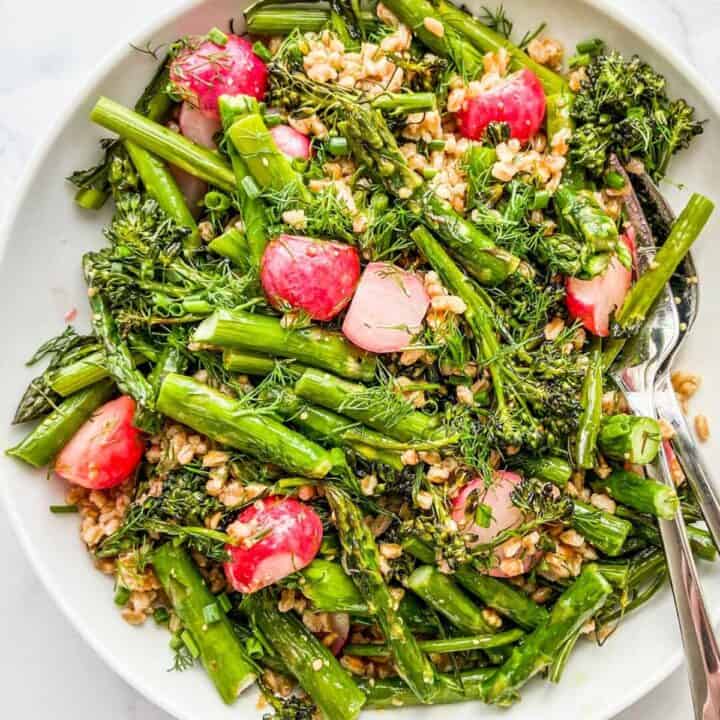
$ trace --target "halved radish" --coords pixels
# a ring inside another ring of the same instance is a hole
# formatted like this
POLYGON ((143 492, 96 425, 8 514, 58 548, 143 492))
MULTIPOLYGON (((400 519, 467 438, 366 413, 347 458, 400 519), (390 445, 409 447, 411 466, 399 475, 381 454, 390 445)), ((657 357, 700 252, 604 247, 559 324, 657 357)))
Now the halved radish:
MULTIPOLYGON (((587 280, 570 277, 566 279, 566 304, 569 314, 574 318, 580 320, 585 328, 593 334, 603 337, 609 336, 610 317, 622 304, 632 283, 632 270, 623 266, 617 256, 613 256, 603 274, 587 280)), ((634 255, 634 242, 624 234, 621 238, 634 255)))
POLYGON ((406 348, 420 329, 430 301, 421 279, 417 275, 403 270, 389 263, 375 262, 366 267, 345 318, 342 329, 347 338, 360 348, 377 353, 395 352, 406 348))
POLYGON ((281 124, 271 127, 270 132, 278 149, 291 159, 297 158, 307 160, 312 156, 311 142, 309 138, 288 125, 281 124))
POLYGON ((187 47, 180 51, 170 64, 170 80, 179 94, 206 115, 213 118, 219 118, 218 99, 221 94, 236 95, 250 95, 260 100, 264 97, 267 85, 268 70, 265 64, 253 51, 251 43, 239 36, 230 34, 223 46, 204 38, 196 37, 190 39, 187 47))
POLYGON ((322 523, 316 512, 309 506, 291 497, 271 496, 254 503, 239 514, 233 526, 243 530, 244 539, 240 545, 226 545, 230 558, 224 565, 227 580, 237 592, 251 593, 273 584, 308 565, 318 553, 323 537, 322 523))
POLYGON ((178 118, 178 122, 181 134, 196 143, 210 149, 217 148, 214 138, 221 128, 220 120, 214 117, 209 117, 189 102, 186 101, 182 103, 178 118))
POLYGON ((523 142, 528 140, 536 134, 542 125, 546 107, 546 99, 542 85, 536 75, 528 69, 523 69, 509 76, 493 89, 470 98, 465 101, 462 108, 456 115, 460 132, 463 136, 473 140, 480 140, 490 122, 505 122, 510 126, 510 136, 523 142))
POLYGON ((135 402, 130 396, 122 396, 104 404, 82 426, 63 449, 56 460, 54 469, 57 474, 70 482, 89 489, 98 490, 112 488, 124 482, 134 471, 140 462, 144 451, 144 444, 141 433, 132 423, 135 410, 135 402))
POLYGON ((360 273, 360 260, 356 249, 348 245, 298 236, 282 235, 268 244, 264 252, 261 264, 261 282, 271 304, 281 310, 303 310, 313 319, 323 321, 331 320, 348 304, 357 284, 360 273))

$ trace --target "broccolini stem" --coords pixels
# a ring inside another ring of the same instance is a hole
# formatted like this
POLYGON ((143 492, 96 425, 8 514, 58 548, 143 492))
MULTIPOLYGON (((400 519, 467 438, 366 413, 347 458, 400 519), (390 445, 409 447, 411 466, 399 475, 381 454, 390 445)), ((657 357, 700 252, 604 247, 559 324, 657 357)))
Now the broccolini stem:
POLYGON ((581 397, 582 412, 579 421, 576 440, 576 458, 575 463, 578 468, 589 469, 594 468, 595 462, 597 439, 602 418, 603 372, 602 349, 602 341, 598 338, 593 338, 589 354, 589 363, 583 385, 581 397))
POLYGON ((605 603, 610 595, 612 588, 594 565, 587 565, 577 579, 557 600, 551 611, 549 621, 535 630, 522 645, 516 648, 505 664, 501 667, 485 682, 486 700, 494 703, 506 701, 531 678, 550 664, 561 649, 605 603))
POLYGON ((162 210, 180 226, 187 228, 191 231, 184 240, 185 250, 192 250, 200 246, 201 241, 197 224, 177 183, 165 164, 151 153, 130 140, 125 140, 125 146, 148 194, 157 201, 162 210))
POLYGON ((268 590, 246 595, 241 606, 249 616, 255 626, 278 654, 287 668, 313 700, 325 720, 353 720, 358 717, 366 698, 331 652, 291 613, 281 613, 277 608, 277 601, 268 590))
POLYGON ((177 615, 197 646, 202 663, 225 703, 231 704, 256 678, 255 670, 222 607, 207 587, 204 580, 186 550, 169 542, 156 549, 152 556, 153 568, 177 615), (210 623, 205 619, 207 607, 214 607, 217 621, 210 623))
POLYGON ((112 396, 115 385, 109 380, 103 380, 67 398, 38 424, 18 445, 6 451, 8 455, 22 460, 37 468, 48 465, 95 410, 112 396))
POLYGON ((554 456, 548 456, 536 458, 528 459, 522 462, 521 467, 525 475, 538 478, 545 481, 550 482, 557 486, 562 488, 566 486, 572 475, 572 467, 570 463, 562 457, 554 456))
POLYGON ((376 357, 360 350, 351 344, 339 333, 316 327, 297 329, 285 329, 278 318, 245 312, 240 310, 222 310, 217 311, 198 326, 193 336, 193 342, 217 346, 222 348, 237 349, 295 359, 302 363, 323 368, 347 378, 366 380, 374 379, 376 364, 376 357))
POLYGON ((669 520, 673 518, 679 506, 679 499, 675 491, 665 484, 622 469, 616 469, 607 477, 598 481, 597 485, 619 502, 640 512, 648 513, 660 518, 669 520))
POLYGON ((333 457, 329 452, 265 414, 261 414, 238 401, 188 377, 170 373, 163 379, 157 401, 157 408, 163 414, 190 427, 214 440, 221 442, 266 462, 272 462, 291 472, 308 477, 323 478, 334 465, 333 457))
POLYGON ((232 170, 220 157, 216 152, 200 146, 168 128, 137 113, 106 97, 101 97, 92 110, 90 116, 93 121, 142 147, 166 161, 207 182, 231 193, 236 189, 235 175, 232 170))
MULTIPOLYGON (((652 266, 644 272, 628 293, 621 307, 616 313, 615 322, 623 333, 634 333, 645 320, 649 311, 682 260, 707 223, 714 209, 714 202, 696 192, 691 198, 673 225, 670 234, 665 242, 658 250, 652 266)), ((625 337, 618 337, 610 340, 606 345, 603 358, 605 367, 609 367, 618 355, 625 343, 625 337)))
POLYGON ((416 640, 398 611, 397 604, 385 582, 380 569, 380 555, 372 533, 365 523, 362 512, 354 505, 346 493, 329 484, 326 488, 326 496, 336 518, 336 523, 344 553, 345 564, 372 614, 376 619, 392 652, 398 673, 420 700, 424 702, 431 702, 437 690, 436 675, 434 667, 420 649, 416 640))
POLYGON ((386 92, 379 95, 371 100, 371 106, 386 113, 399 114, 404 114, 429 112, 437 109, 437 99, 434 93, 428 92, 419 92, 397 93, 386 92))
POLYGON ((575 500, 571 522, 573 527, 590 543, 607 556, 614 557, 622 554, 624 545, 633 528, 632 523, 620 517, 606 512, 585 503, 575 500))
POLYGON ((574 128, 574 123, 571 117, 570 112, 573 100, 573 93, 569 92, 560 92, 548 96, 546 100, 546 132, 548 140, 552 141, 556 134, 561 131, 566 129, 571 132, 574 128))
POLYGON ((292 3, 267 6, 259 5, 250 8, 245 14, 247 32, 252 35, 269 36, 287 35, 297 28, 301 33, 312 32, 318 32, 324 28, 330 19, 330 12, 325 8, 309 4, 292 3))

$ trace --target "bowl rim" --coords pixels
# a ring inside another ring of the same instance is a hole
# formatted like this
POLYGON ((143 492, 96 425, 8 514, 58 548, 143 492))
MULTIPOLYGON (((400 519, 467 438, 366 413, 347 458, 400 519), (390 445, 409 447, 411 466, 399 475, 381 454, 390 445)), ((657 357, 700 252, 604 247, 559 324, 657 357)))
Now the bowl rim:
MULTIPOLYGON (((0 265, 4 260, 10 237, 9 230, 30 187, 33 178, 44 162, 53 144, 80 103, 84 101, 93 87, 123 59, 133 39, 151 35, 197 6, 202 5, 205 0, 183 0, 176 7, 156 15, 128 38, 121 41, 108 51, 64 104, 60 112, 49 126, 43 139, 36 144, 0 224, 0 265)), ((123 664, 91 631, 84 619, 63 596, 61 588, 44 573, 42 557, 25 528, 22 518, 12 499, 8 484, 3 484, 0 496, 12 528, 42 585, 80 636, 115 673, 150 702, 178 720, 195 720, 181 708, 175 706, 172 700, 158 695, 140 671, 123 664)), ((580 4, 588 6, 643 40, 650 48, 665 59, 704 99, 714 114, 720 117, 720 96, 698 70, 681 53, 660 37, 649 32, 626 10, 610 5, 604 0, 573 0, 580 4)), ((609 720, 648 694, 670 676, 683 662, 682 644, 635 688, 605 707, 603 720, 609 720)))

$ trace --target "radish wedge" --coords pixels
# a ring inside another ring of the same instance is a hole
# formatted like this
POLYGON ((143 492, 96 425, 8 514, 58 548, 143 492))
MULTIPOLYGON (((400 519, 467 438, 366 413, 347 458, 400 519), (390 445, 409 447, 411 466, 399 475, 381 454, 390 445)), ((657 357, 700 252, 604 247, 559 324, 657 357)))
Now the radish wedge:
POLYGON ((344 321, 342 330, 346 337, 357 346, 370 352, 381 353, 395 352, 406 348, 420 329, 430 301, 420 277, 388 263, 374 262, 366 267, 344 321))
POLYGON ((462 108, 456 115, 460 132, 464 137, 474 140, 480 140, 491 122, 506 122, 510 128, 510 136, 524 142, 534 136, 542 126, 546 108, 546 99, 542 85, 536 75, 528 69, 523 69, 509 76, 493 89, 470 98, 465 101, 462 108))
POLYGON ((104 404, 80 428, 59 454, 54 469, 57 474, 70 482, 92 490, 109 489, 122 483, 133 473, 141 461, 144 450, 142 434, 132 423, 135 410, 135 402, 130 396, 122 396, 104 404))
POLYGON ((360 260, 356 249, 348 245, 298 236, 282 235, 270 243, 265 250, 261 262, 261 280, 264 291, 272 305, 281 310, 303 310, 314 320, 328 321, 335 317, 350 301, 360 275, 360 260))
POLYGON ((272 496, 255 502, 239 514, 234 524, 244 534, 244 538, 239 545, 226 545, 230 558, 224 565, 227 580, 237 592, 251 593, 273 584, 305 567, 312 561, 319 551, 323 534, 322 522, 316 512, 309 506, 291 497, 272 496))
POLYGON ((281 124, 271 128, 270 132, 275 143, 279 150, 283 153, 290 159, 298 159, 309 160, 312 154, 311 143, 309 138, 288 125, 281 124))
MULTIPOLYGON (((632 271, 623 266, 617 256, 613 256, 604 272, 589 281, 571 277, 566 279, 566 303, 569 314, 574 318, 580 320, 585 328, 594 335, 605 337, 609 336, 610 319, 612 315, 622 304, 632 283, 632 271)), ((631 238, 623 235, 622 239, 634 255, 634 245, 631 238)))

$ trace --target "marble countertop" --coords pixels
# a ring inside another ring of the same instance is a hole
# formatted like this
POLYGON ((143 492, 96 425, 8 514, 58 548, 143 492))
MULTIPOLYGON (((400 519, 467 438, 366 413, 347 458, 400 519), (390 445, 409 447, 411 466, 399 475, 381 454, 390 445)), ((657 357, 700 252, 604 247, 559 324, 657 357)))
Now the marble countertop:
MULTIPOLYGON (((20 3, 3 0, 0 4, 0 210, 2 218, 29 155, 55 117, 48 109, 64 104, 66 95, 74 92, 88 72, 108 50, 155 14, 163 13, 179 0, 124 0, 118 4, 91 0, 65 0, 61 3, 20 3)), ((4 717, 54 718, 80 720, 170 720, 170 716, 150 704, 112 672, 81 639, 45 591, 29 566, 21 560, 22 551, 0 508, 0 574, 4 586, 0 598, 0 636, 3 640, 5 660, 0 681, 4 717)), ((719 92, 720 44, 716 41, 720 20, 720 0, 632 0, 633 13, 653 31, 670 42, 706 76, 719 92)), ((616 720, 644 720, 661 716, 665 720, 688 720, 692 713, 684 669, 680 669, 654 692, 618 716, 616 720)), ((609 4, 627 8, 624 0, 607 0, 609 4)))

